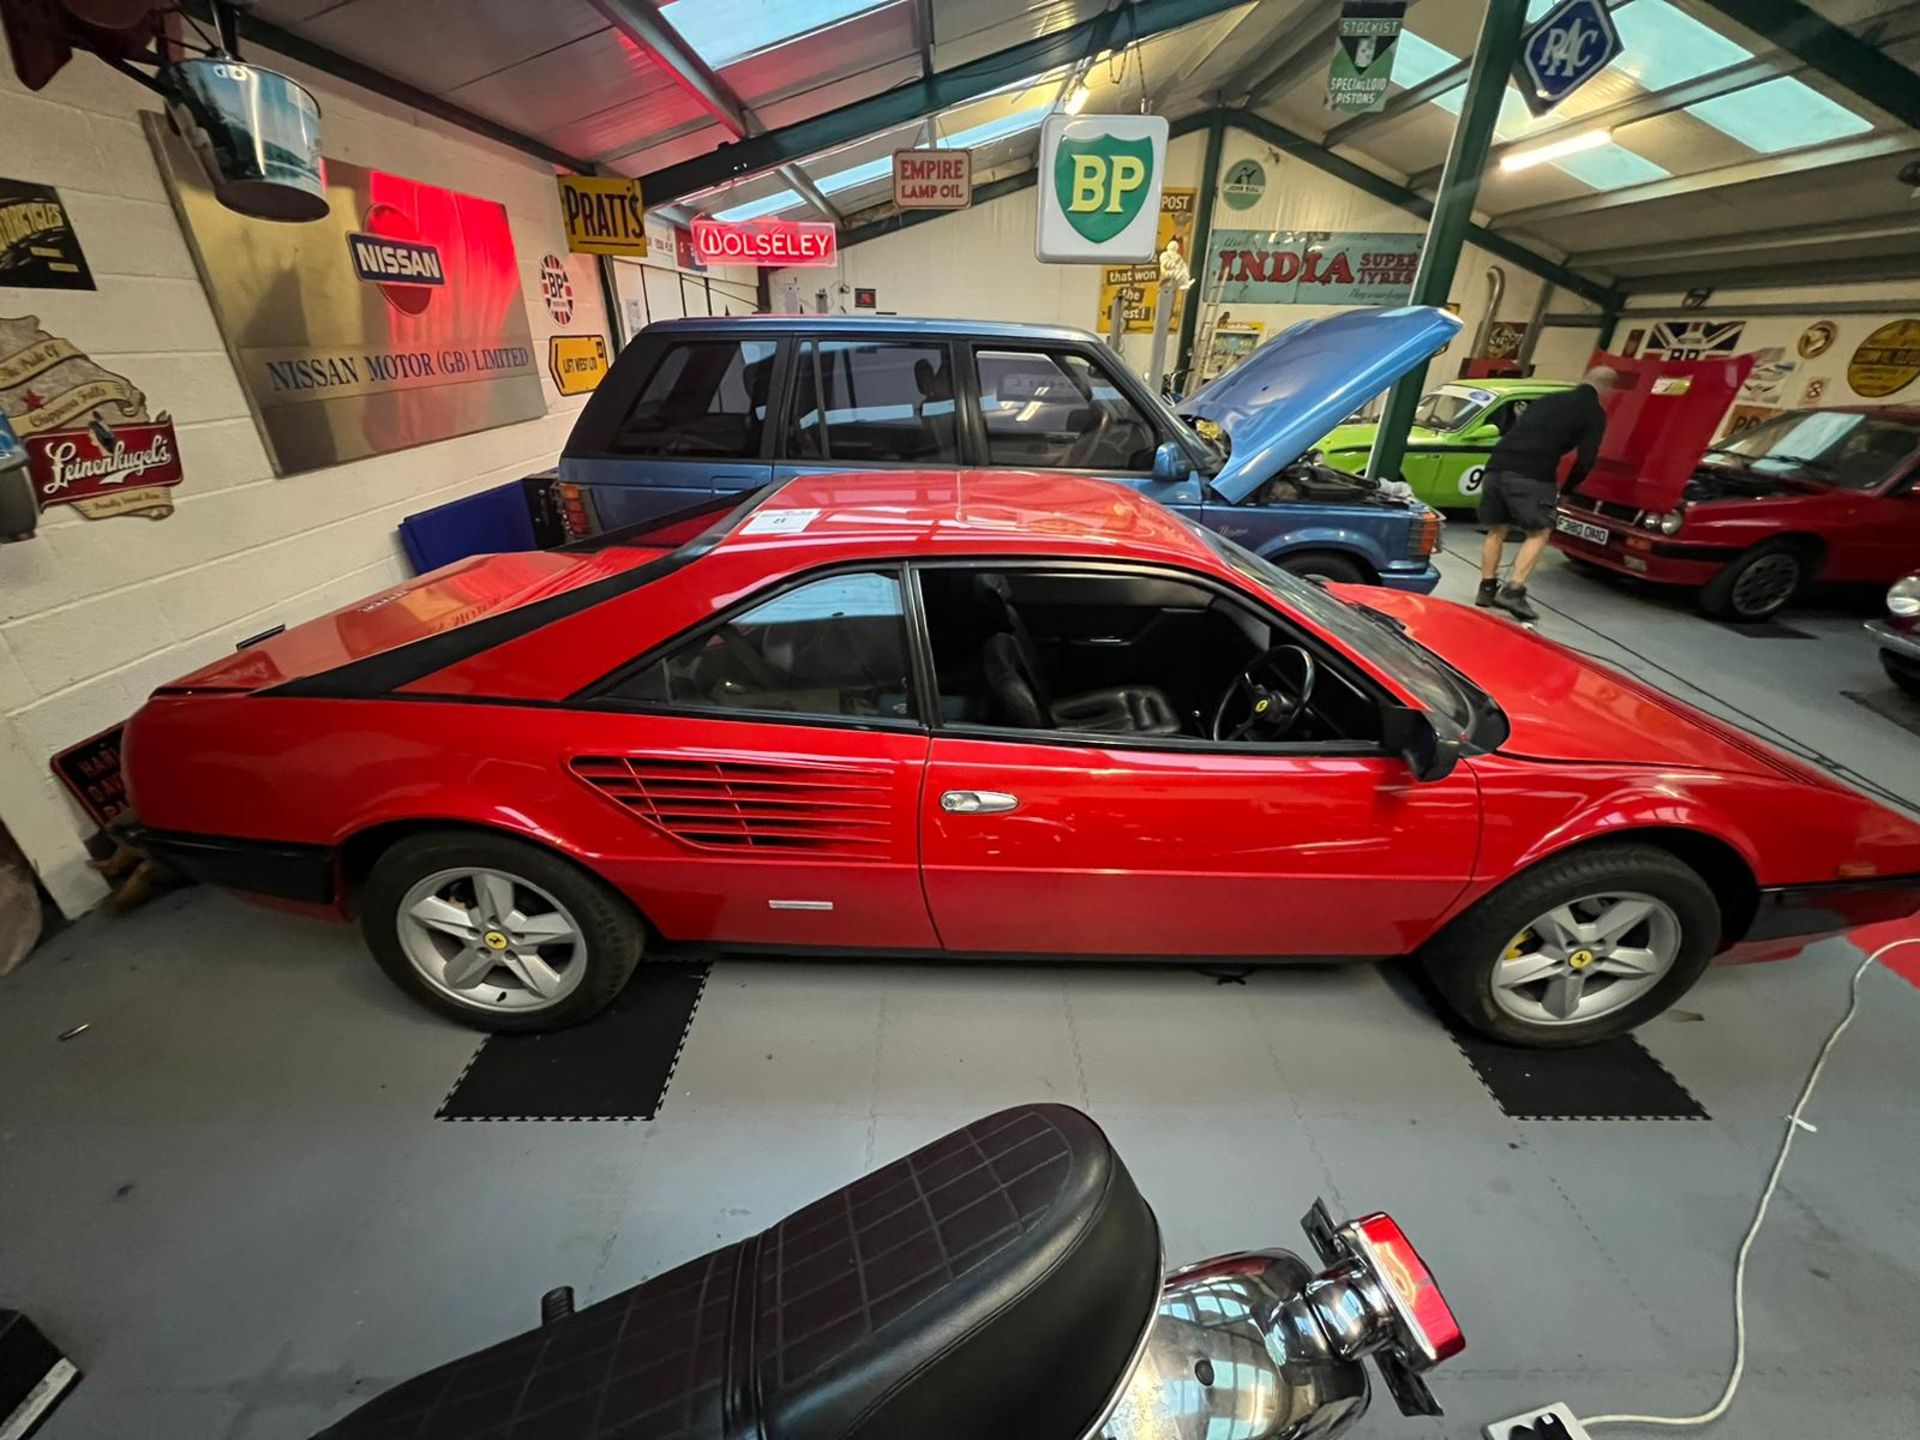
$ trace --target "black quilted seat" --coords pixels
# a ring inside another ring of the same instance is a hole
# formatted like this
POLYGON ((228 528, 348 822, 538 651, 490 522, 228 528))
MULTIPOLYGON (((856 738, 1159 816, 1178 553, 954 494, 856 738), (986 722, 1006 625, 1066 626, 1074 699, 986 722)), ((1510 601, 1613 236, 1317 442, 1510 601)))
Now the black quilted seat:
POLYGON ((562 1319, 400 1384, 318 1436, 318 1440, 1081 1440, 1120 1383, 1155 1305, 1161 1277, 1157 1223, 1103 1134, 1087 1116, 1064 1106, 1015 1107, 963 1128, 814 1203, 767 1230, 562 1319))

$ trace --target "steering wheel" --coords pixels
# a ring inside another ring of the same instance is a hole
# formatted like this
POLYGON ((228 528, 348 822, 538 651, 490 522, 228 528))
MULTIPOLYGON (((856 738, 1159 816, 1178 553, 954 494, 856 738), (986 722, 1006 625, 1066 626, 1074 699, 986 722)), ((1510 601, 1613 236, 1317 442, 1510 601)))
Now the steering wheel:
POLYGON ((1223 693, 1214 711, 1209 732, 1215 741, 1237 741, 1248 737, 1268 741, 1281 739, 1291 730, 1310 700, 1318 672, 1312 655, 1299 645, 1281 645, 1266 652, 1246 666, 1223 693), (1298 678, 1289 686, 1282 668, 1295 670, 1298 678), (1245 713, 1240 719, 1231 718, 1237 707, 1245 713))
POLYGON ((1104 406, 1095 403, 1093 407, 1097 415, 1091 428, 1082 433, 1073 443, 1063 464, 1067 468, 1092 468, 1094 461, 1113 423, 1113 413, 1104 406))

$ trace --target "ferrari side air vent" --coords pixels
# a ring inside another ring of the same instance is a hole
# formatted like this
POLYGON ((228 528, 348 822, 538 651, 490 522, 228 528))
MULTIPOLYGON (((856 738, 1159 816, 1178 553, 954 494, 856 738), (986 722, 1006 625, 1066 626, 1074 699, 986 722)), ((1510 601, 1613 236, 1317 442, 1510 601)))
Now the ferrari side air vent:
POLYGON ((895 845, 890 773, 884 769, 847 763, 730 758, 663 758, 635 756, 577 756, 569 762, 575 774, 606 797, 684 844, 707 850, 782 852, 840 858, 892 859, 895 845))

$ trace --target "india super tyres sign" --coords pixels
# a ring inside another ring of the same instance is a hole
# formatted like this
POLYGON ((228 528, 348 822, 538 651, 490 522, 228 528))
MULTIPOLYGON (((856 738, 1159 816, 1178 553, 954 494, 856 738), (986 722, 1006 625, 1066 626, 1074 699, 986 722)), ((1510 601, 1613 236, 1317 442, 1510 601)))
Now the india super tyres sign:
POLYGON ((1517 88, 1534 116, 1545 115, 1613 61, 1624 47, 1603 0, 1564 0, 1523 33, 1516 68, 1517 88))
POLYGON ((1211 235, 1206 274, 1201 277, 1210 297, 1225 306, 1262 303, 1348 305, 1398 305, 1408 300, 1424 237, 1416 233, 1217 230, 1211 235))
POLYGON ((297 226, 248 218, 218 203, 190 151, 165 123, 150 116, 148 132, 240 379, 276 470, 283 474, 313 469, 545 415, 545 398, 507 213, 500 204, 329 158, 325 168, 329 216, 297 226))
POLYGON ((1154 257, 1170 125, 1165 117, 1138 115, 1080 116, 1053 114, 1042 126, 1038 171, 1039 194, 1036 254, 1041 261, 1054 263, 1144 261, 1154 257))

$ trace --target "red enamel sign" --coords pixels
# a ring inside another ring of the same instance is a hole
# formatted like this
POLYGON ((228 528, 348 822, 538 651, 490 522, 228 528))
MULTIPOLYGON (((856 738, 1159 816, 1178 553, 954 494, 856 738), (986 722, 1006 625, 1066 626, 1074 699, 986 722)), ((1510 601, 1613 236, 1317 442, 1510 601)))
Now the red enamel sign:
POLYGON ((830 222, 767 220, 738 222, 698 219, 693 220, 694 249, 703 264, 745 264, 766 267, 832 266, 837 260, 836 229, 830 222))
POLYGON ((179 485, 183 477, 172 421, 164 418, 158 421, 47 431, 26 437, 31 473, 42 508, 75 502, 91 516, 119 513, 165 513, 173 509, 165 489, 179 485))

